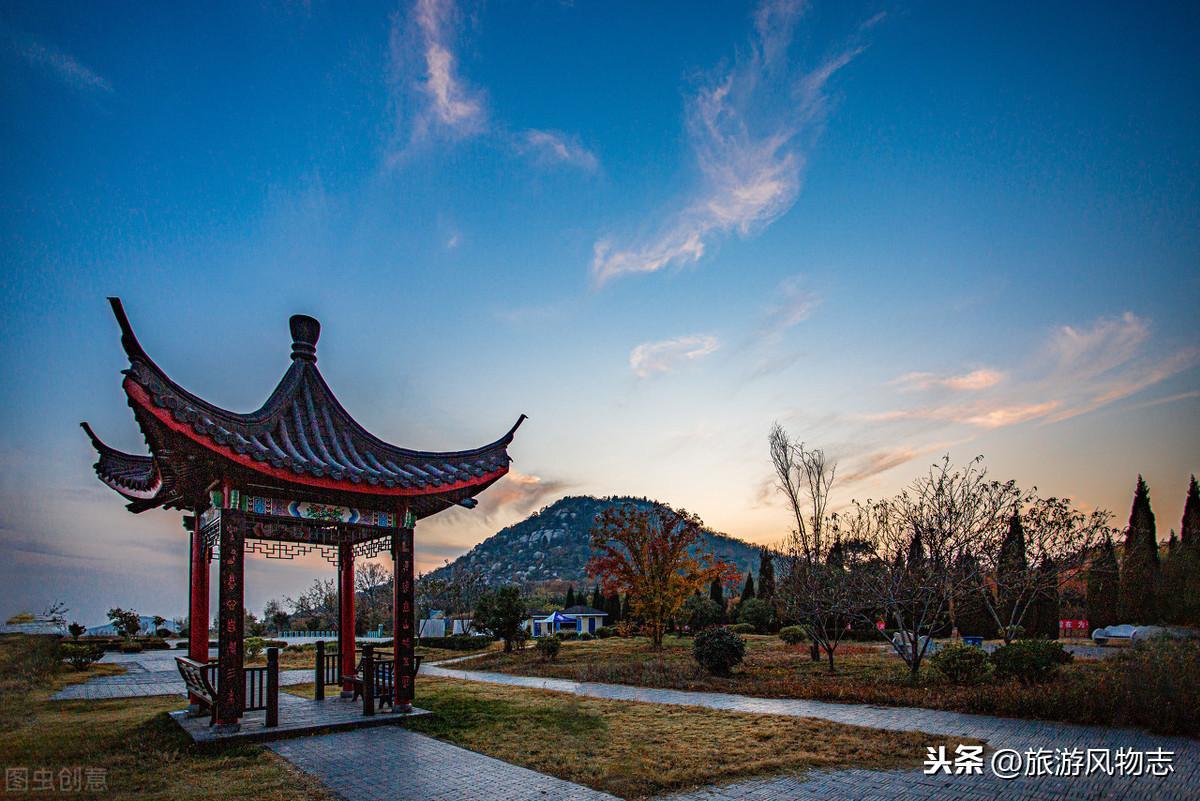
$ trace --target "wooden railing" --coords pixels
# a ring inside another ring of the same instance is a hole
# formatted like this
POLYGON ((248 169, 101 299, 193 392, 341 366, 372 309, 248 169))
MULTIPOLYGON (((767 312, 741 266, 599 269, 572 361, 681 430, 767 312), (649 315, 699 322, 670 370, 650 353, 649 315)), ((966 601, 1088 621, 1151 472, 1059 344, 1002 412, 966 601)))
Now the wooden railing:
POLYGON ((341 685, 340 653, 337 648, 327 649, 324 641, 317 641, 316 646, 316 656, 314 666, 315 696, 316 700, 325 700, 325 686, 333 684, 341 685))
MULTIPOLYGON (((274 727, 278 724, 279 650, 276 646, 266 650, 267 662, 265 666, 243 667, 243 675, 245 686, 243 713, 247 711, 266 710, 266 727, 274 727)), ((220 692, 218 662, 210 661, 205 666, 205 674, 209 684, 219 696, 220 692)))

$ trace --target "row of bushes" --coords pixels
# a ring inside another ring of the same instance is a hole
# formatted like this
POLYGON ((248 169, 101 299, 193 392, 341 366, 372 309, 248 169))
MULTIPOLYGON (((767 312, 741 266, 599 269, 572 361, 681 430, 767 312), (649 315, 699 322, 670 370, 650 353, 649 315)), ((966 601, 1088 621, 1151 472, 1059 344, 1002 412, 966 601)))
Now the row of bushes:
POLYGON ((446 637, 422 637, 417 641, 422 647, 461 651, 477 650, 486 639, 470 635, 459 634, 446 637))
POLYGON ((957 643, 942 646, 930 659, 933 666, 941 675, 953 684, 975 684, 985 681, 993 675, 1000 680, 1017 680, 1024 684, 1034 684, 1046 681, 1053 677, 1062 666, 1073 662, 1073 657, 1058 642, 1050 640, 1016 640, 995 650, 990 656, 980 648, 957 643))
POLYGON ((86 637, 70 641, 77 643, 98 647, 103 651, 114 651, 137 652, 144 650, 165 650, 171 647, 164 638, 147 636, 128 640, 118 637, 86 637))

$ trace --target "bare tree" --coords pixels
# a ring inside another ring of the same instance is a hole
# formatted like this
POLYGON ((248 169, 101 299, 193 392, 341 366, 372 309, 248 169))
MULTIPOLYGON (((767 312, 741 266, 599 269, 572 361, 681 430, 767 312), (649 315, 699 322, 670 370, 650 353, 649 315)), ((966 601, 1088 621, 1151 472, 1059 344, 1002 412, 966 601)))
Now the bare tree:
POLYGON ((907 664, 915 681, 935 629, 945 621, 954 600, 979 584, 977 561, 966 558, 980 542, 988 542, 1007 521, 1020 498, 1014 483, 989 481, 978 457, 962 469, 953 469, 947 456, 893 500, 857 504, 839 528, 874 546, 874 556, 868 567, 857 572, 855 593, 862 601, 858 614, 874 627, 873 610, 877 610, 899 630, 890 643, 907 664))
POLYGON ((355 586, 357 598, 356 611, 366 630, 372 630, 390 620, 392 601, 392 572, 378 562, 366 561, 355 572, 355 586))
POLYGON ((292 608, 294 617, 308 619, 310 629, 323 628, 336 628, 338 618, 338 599, 336 583, 332 578, 314 579, 313 584, 296 598, 286 598, 285 603, 292 608))
POLYGON ((808 447, 793 438, 776 422, 769 435, 770 452, 778 489, 786 498, 793 515, 794 525, 781 550, 782 562, 775 595, 775 603, 780 617, 803 625, 814 645, 813 658, 818 659, 820 650, 825 653, 831 672, 835 670, 834 655, 854 616, 859 601, 853 591, 852 575, 859 567, 836 535, 836 517, 828 513, 830 494, 835 481, 837 465, 821 449, 808 447))
POLYGON ((1010 515, 1007 527, 997 527, 979 543, 978 557, 987 580, 975 584, 982 602, 1006 643, 1017 637, 1030 610, 1040 599, 1057 594, 1064 578, 1084 568, 1088 556, 1111 532, 1109 511, 1097 511, 1087 514, 1075 509, 1068 499, 1038 498, 1032 495, 1023 498, 1022 509, 1010 515))

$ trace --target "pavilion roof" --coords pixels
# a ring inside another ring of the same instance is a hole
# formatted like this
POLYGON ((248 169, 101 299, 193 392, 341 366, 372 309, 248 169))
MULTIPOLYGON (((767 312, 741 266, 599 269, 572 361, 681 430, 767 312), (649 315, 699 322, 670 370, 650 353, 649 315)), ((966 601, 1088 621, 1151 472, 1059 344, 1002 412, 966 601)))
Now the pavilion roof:
MULTIPOLYGON (((122 386, 150 448, 151 456, 128 454, 107 446, 84 424, 99 457, 94 467, 100 480, 130 500, 134 512, 160 505, 187 507, 185 485, 212 478, 213 470, 244 471, 310 492, 394 497, 444 495, 456 504, 476 495, 508 471, 510 460, 507 450, 524 415, 500 438, 479 448, 449 452, 420 451, 392 445, 372 435, 347 412, 326 383, 316 365, 316 345, 321 327, 314 318, 298 315, 291 317, 292 364, 260 409, 249 413, 230 412, 185 390, 168 377, 139 344, 119 299, 110 298, 129 363, 122 386), (197 466, 196 448, 204 457, 197 466)), ((444 507, 429 507, 427 514, 444 507)))

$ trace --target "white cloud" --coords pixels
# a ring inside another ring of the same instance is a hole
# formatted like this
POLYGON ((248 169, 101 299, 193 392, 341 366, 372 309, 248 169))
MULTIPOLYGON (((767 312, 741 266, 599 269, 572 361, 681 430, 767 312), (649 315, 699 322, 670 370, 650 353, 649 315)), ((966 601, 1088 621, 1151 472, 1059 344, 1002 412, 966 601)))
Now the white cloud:
POLYGON ((13 41, 12 48, 18 55, 32 65, 44 69, 52 76, 74 89, 84 91, 97 91, 111 94, 114 90, 111 82, 80 62, 69 54, 50 45, 31 38, 25 38, 21 41, 13 41))
POLYGON ((462 79, 453 46, 461 27, 460 16, 453 0, 416 0, 408 18, 398 14, 393 17, 389 41, 393 78, 401 96, 395 100, 399 109, 413 108, 406 116, 411 140, 418 141, 433 137, 462 138, 478 134, 487 129, 487 114, 484 93, 462 79))
POLYGON ((554 131, 531 129, 526 131, 518 138, 517 147, 519 151, 529 154, 539 161, 546 164, 563 164, 581 169, 587 172, 594 172, 600 167, 596 155, 580 143, 577 137, 554 131))
POLYGON ((788 59, 793 29, 804 8, 798 1, 763 2, 754 14, 754 30, 747 55, 737 58, 731 68, 689 100, 687 112, 689 141, 701 175, 697 191, 646 236, 618 241, 604 236, 594 245, 591 272, 597 286, 620 275, 658 271, 668 266, 695 263, 718 238, 732 234, 746 237, 773 223, 792 206, 799 191, 807 152, 820 128, 827 107, 826 86, 832 75, 863 49, 853 46, 831 57, 807 74, 794 69, 788 59))
POLYGON ((660 341, 639 344, 631 351, 629 361, 630 367, 638 377, 645 378, 655 373, 672 371, 681 363, 701 358, 715 351, 719 346, 718 339, 709 335, 691 335, 660 341))

